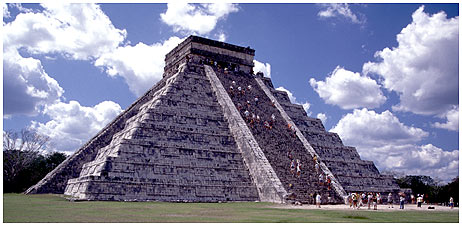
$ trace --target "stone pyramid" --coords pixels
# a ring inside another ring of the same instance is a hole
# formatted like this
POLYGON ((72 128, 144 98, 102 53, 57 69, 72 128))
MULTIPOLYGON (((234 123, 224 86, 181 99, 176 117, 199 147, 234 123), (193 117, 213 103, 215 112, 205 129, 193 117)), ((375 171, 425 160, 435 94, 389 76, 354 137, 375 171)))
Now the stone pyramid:
POLYGON ((255 50, 195 36, 191 36, 166 55, 163 79, 154 86, 82 147, 34 186, 28 189, 25 193, 63 193, 77 200, 160 201, 200 202, 235 201, 264 201, 280 203, 298 201, 304 203, 313 203, 315 194, 320 193, 324 203, 342 203, 348 192, 364 192, 397 193, 399 188, 391 176, 381 175, 372 161, 361 160, 355 148, 344 146, 338 135, 326 131, 319 119, 308 117, 301 106, 290 103, 287 93, 275 90, 270 79, 253 73, 253 59, 255 50))

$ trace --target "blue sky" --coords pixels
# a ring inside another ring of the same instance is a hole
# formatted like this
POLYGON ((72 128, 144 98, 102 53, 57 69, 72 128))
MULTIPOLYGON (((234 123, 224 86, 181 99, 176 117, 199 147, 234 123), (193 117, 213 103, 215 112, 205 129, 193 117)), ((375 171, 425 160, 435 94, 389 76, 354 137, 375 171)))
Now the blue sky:
POLYGON ((188 36, 193 34, 255 49, 256 71, 263 71, 278 89, 290 92, 291 102, 303 105, 308 115, 322 119, 327 130, 338 133, 346 145, 355 146, 363 159, 372 160, 381 171, 393 171, 404 174, 425 174, 446 182, 459 175, 459 119, 458 114, 459 78, 459 35, 458 4, 224 4, 54 4, 3 4, 3 130, 19 130, 25 127, 30 127, 51 137, 50 150, 72 153, 153 85, 161 79, 165 54, 188 36))

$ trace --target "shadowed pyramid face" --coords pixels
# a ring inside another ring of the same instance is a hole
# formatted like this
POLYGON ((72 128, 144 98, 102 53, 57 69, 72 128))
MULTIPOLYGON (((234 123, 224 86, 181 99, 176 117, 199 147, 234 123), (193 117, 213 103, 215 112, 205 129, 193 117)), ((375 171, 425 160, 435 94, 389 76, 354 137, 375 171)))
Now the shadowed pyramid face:
POLYGON ((398 188, 392 178, 381 176, 371 161, 362 161, 354 148, 344 146, 337 134, 326 132, 320 120, 308 117, 300 105, 291 104, 286 93, 275 90, 269 78, 254 75, 252 70, 254 50, 195 36, 191 36, 166 55, 164 78, 154 86, 73 155, 35 186, 29 189, 29 193, 64 193, 74 199, 93 200, 118 200, 122 201, 147 200, 208 202, 225 201, 260 201, 279 202, 295 201, 313 203, 316 194, 321 194, 323 202, 343 203, 343 196, 352 191, 393 192, 398 188), (321 183, 319 178, 326 178, 321 183))

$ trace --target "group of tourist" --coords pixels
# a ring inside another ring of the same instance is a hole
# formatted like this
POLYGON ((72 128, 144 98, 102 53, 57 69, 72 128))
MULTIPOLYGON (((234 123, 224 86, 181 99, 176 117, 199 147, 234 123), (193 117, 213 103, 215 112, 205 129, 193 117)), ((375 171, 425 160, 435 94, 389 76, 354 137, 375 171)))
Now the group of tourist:
MULTIPOLYGON (((360 209, 361 207, 365 207, 367 204, 367 208, 370 209, 372 205, 373 210, 377 210, 377 206, 383 202, 382 197, 380 193, 367 192, 363 192, 361 193, 350 193, 348 197, 348 199, 349 207, 355 209, 360 209)), ((388 208, 393 208, 393 197, 392 193, 389 193, 387 198, 388 208)))
MULTIPOLYGON (((377 210, 377 205, 382 203, 381 193, 371 193, 373 192, 366 193, 362 193, 349 193, 348 199, 349 207, 355 209, 361 209, 359 208, 367 205, 368 209, 371 209, 371 204, 374 210, 377 210)), ((417 194, 417 199, 414 198, 414 195, 411 194, 411 204, 417 204, 417 208, 421 208, 424 201, 424 195, 417 194)), ((399 209, 404 209, 405 206, 406 196, 403 192, 398 194, 400 206, 399 209)), ((393 208, 393 193, 388 193, 387 200, 388 208, 393 208)), ((450 196, 449 205, 453 210, 454 204, 454 199, 450 196)))
POLYGON ((250 85, 244 88, 240 86, 234 81, 232 81, 228 91, 229 95, 230 93, 231 98, 235 98, 244 99, 244 105, 239 102, 236 105, 238 111, 242 114, 245 121, 249 124, 251 128, 262 125, 265 129, 271 130, 275 123, 276 118, 274 114, 272 114, 270 119, 264 121, 259 115, 252 112, 252 106, 258 107, 260 100, 258 96, 252 96, 251 93, 253 87, 250 85))
MULTIPOLYGON (((380 193, 366 192, 362 192, 364 193, 352 193, 348 196, 348 200, 350 208, 356 209, 360 209, 362 207, 367 205, 368 209, 371 209, 371 205, 375 211, 376 209, 377 211, 377 206, 378 204, 382 204, 382 198, 380 193)), ((388 208, 394 208, 393 205, 393 194, 389 193, 387 197, 388 208)), ((400 209, 404 209, 405 196, 404 193, 400 193, 399 196, 400 209)))

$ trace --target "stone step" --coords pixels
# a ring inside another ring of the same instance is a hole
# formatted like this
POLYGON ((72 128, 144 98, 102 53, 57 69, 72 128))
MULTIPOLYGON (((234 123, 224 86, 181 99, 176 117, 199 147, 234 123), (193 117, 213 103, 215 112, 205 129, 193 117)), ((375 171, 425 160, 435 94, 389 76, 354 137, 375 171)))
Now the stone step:
POLYGON ((177 80, 171 84, 169 89, 163 90, 160 97, 148 104, 144 105, 140 111, 140 115, 134 116, 127 124, 126 128, 115 136, 111 145, 101 149, 95 161, 85 164, 80 177, 76 180, 70 181, 67 193, 83 199, 119 200, 136 197, 144 200, 152 198, 149 189, 145 190, 145 186, 163 186, 169 189, 155 194, 155 200, 170 200, 174 198, 192 200, 206 201, 215 200, 258 200, 256 189, 228 128, 221 109, 205 77, 187 75, 179 73, 177 80), (188 187, 189 191, 182 195, 179 186, 188 187), (86 187, 83 191, 75 191, 74 187, 86 187), (196 84, 198 91, 187 84, 196 84), (197 105, 195 109, 187 109, 193 104, 197 105), (182 91, 181 86, 188 86, 182 91), (204 89, 211 92, 204 94, 204 89), (178 82, 184 82, 180 86, 178 82))
MULTIPOLYGON (((273 129, 269 130, 263 127, 262 123, 251 125, 248 123, 249 127, 269 161, 278 175, 283 185, 288 189, 290 183, 296 187, 300 187, 304 189, 294 191, 301 201, 305 201, 309 198, 306 194, 312 193, 317 189, 322 190, 318 184, 318 177, 315 173, 314 165, 310 156, 298 139, 292 136, 276 108, 273 107, 269 99, 263 91, 258 86, 253 78, 232 76, 227 77, 217 73, 224 86, 228 87, 232 85, 232 79, 236 82, 234 89, 242 84, 250 84, 252 89, 248 90, 247 86, 242 85, 241 89, 245 89, 245 94, 236 94, 231 98, 236 106, 240 106, 244 109, 247 109, 261 117, 263 122, 271 120, 272 113, 276 118, 273 129), (293 157, 301 161, 302 165, 302 173, 300 178, 294 178, 290 171, 290 164, 291 160, 287 157, 287 150, 291 150, 293 157), (256 95, 259 99, 257 104, 253 99, 256 95)), ((242 118, 245 118, 244 110, 240 111, 242 118)))

